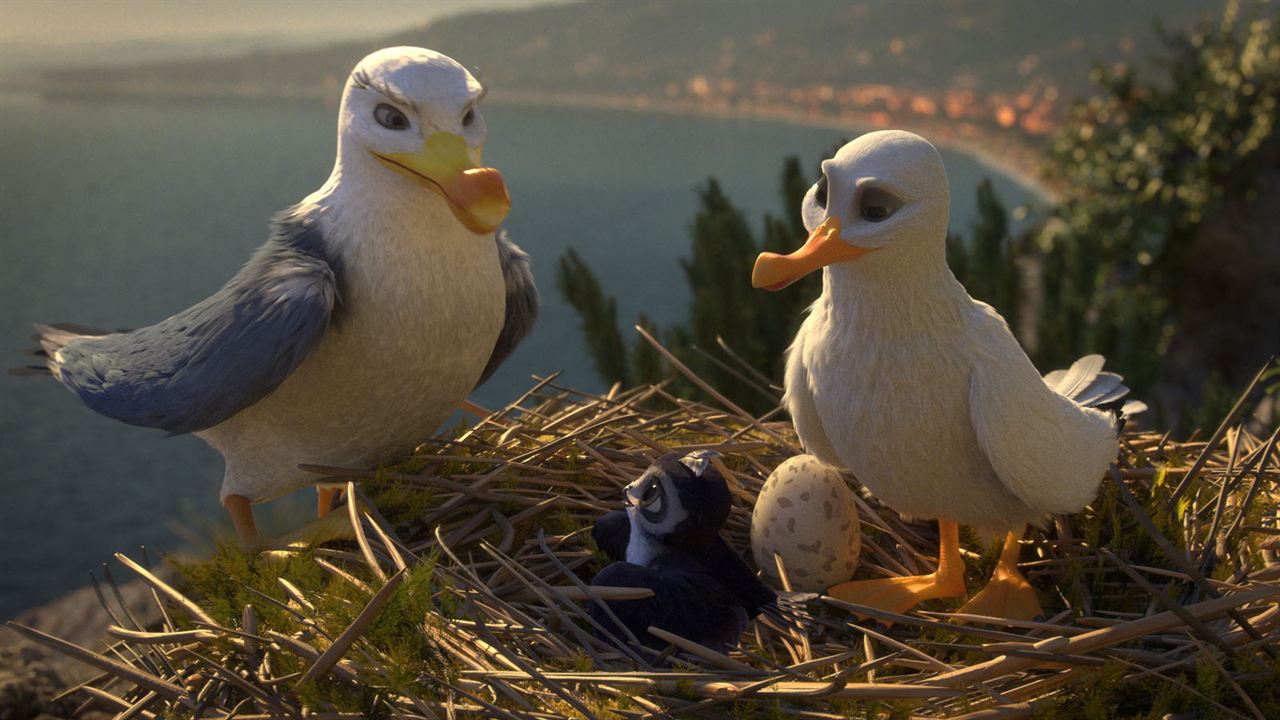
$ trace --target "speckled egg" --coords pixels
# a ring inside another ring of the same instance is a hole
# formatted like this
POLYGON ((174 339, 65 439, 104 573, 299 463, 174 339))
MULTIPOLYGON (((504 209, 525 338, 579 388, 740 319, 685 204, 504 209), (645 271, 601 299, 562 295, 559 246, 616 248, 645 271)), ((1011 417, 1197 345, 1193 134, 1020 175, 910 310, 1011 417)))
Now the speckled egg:
POLYGON ((775 469, 762 488, 753 512, 751 530, 751 544, 755 562, 772 584, 781 588, 774 553, 781 557, 793 590, 818 592, 852 577, 858 561, 861 545, 859 518, 853 492, 839 472, 810 455, 801 455, 787 460, 775 469))

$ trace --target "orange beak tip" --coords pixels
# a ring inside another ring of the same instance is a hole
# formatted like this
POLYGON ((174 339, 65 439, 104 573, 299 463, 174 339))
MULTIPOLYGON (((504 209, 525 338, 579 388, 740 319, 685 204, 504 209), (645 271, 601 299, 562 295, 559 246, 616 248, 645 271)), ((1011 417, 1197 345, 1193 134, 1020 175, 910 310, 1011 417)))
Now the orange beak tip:
POLYGON ((775 292, 788 286, 794 282, 796 278, 778 278, 777 263, 784 260, 784 256, 767 252, 759 255, 753 267, 752 278, 752 288, 775 292))
POLYGON ((769 253, 761 253, 757 258, 753 266, 751 279, 752 287, 758 289, 763 288, 766 283, 763 277, 764 273, 762 267, 767 262, 766 257, 769 253))
POLYGON ((511 201, 504 180, 499 172, 492 168, 477 168, 458 175, 444 189, 444 193, 456 215, 469 230, 478 234, 486 234, 497 229, 510 211, 511 201))

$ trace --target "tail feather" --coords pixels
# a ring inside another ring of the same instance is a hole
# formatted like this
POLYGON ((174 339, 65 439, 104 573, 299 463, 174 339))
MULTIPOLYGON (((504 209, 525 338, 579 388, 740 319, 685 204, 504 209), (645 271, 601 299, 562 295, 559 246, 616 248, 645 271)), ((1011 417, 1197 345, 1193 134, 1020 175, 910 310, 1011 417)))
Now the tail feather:
POLYGON ((1147 411, 1148 407, 1144 402, 1134 399, 1126 402, 1122 405, 1119 412, 1122 418, 1132 417, 1147 411))
POLYGON ((1121 376, 1115 373, 1107 372, 1100 372, 1093 381, 1076 393, 1075 398, 1080 404, 1089 406, 1095 403, 1107 402, 1104 398, 1108 398, 1118 392, 1122 396, 1129 391, 1123 384, 1123 380, 1121 376))
POLYGON ((1075 362, 1060 380, 1056 389, 1062 395, 1074 399, 1095 381, 1105 362, 1105 358, 1101 355, 1093 354, 1081 358, 1075 362))
POLYGON ((1078 359, 1069 369, 1052 371, 1044 376, 1045 383, 1052 389, 1082 406, 1113 412, 1117 418, 1118 430, 1122 428, 1125 420, 1147 410, 1146 404, 1138 400, 1125 400, 1130 391, 1119 374, 1102 371, 1105 360, 1103 356, 1095 354, 1078 359))
POLYGON ((7 374, 15 376, 53 375, 47 365, 43 366, 30 365, 28 366, 21 366, 9 368, 7 374))
POLYGON ((1108 392, 1093 399, 1089 403, 1082 402, 1081 404, 1094 407, 1103 407, 1113 404, 1127 396, 1131 389, 1122 384, 1117 386, 1108 392))
POLYGON ((1065 376, 1067 372, 1065 369, 1058 369, 1050 372, 1043 376, 1044 382, 1052 389, 1057 391, 1062 380, 1065 376))
POLYGON ((38 358, 44 361, 44 365, 29 365, 10 368, 8 374, 20 376, 45 375, 59 376, 57 352, 73 340, 83 337, 99 336, 112 334, 108 331, 104 331, 73 323, 58 323, 49 325, 35 324, 36 333, 31 338, 40 346, 23 351, 27 356, 38 358))
POLYGON ((40 340, 47 331, 51 330, 78 336, 101 336, 119 333, 130 332, 126 329, 120 329, 113 331, 103 330, 71 322, 61 322, 49 324, 34 324, 37 334, 32 336, 32 340, 40 340))

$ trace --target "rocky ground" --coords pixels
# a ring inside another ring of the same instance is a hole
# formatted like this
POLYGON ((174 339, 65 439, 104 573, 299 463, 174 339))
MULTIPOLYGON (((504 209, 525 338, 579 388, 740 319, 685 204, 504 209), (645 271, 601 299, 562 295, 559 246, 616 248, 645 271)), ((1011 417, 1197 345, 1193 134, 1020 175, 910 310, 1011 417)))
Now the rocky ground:
MULTIPOLYGON (((53 702, 52 698, 66 688, 94 676, 93 669, 28 640, 11 630, 0 630, 0 720, 52 720, 72 717, 83 701, 82 697, 53 702)), ((92 587, 84 587, 43 606, 25 611, 13 620, 86 647, 97 649, 104 645, 104 631, 112 620, 101 606, 92 587)), ((120 584, 120 591, 129 610, 140 623, 149 624, 160 620, 148 587, 140 581, 120 584)), ((80 718, 111 718, 112 713, 90 711, 74 716, 80 718)))

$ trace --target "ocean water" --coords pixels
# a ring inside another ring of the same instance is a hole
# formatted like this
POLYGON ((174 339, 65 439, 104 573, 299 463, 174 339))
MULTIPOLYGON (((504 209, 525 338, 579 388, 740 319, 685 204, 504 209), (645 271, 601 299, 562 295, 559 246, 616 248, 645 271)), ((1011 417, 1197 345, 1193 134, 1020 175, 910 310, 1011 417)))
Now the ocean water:
MULTIPOLYGON (((0 95, 0 366, 23 365, 33 322, 71 321, 104 328, 134 327, 154 322, 203 298, 231 276, 263 238, 269 216, 319 186, 331 169, 335 132, 334 112, 320 105, 229 102, 45 101, 32 96, 0 95)), ((620 320, 629 324, 641 310, 662 325, 684 317, 689 295, 677 260, 688 248, 687 227, 696 208, 695 187, 713 175, 756 223, 764 211, 778 212, 777 187, 782 157, 797 153, 811 167, 842 138, 859 134, 766 122, 491 104, 484 108, 490 129, 485 161, 504 172, 515 204, 506 227, 532 257, 545 304, 537 330, 473 400, 492 407, 506 403, 530 385, 530 376, 564 370, 564 382, 589 390, 601 389, 583 345, 576 318, 554 289, 555 260, 569 247, 576 247, 619 301, 620 320)), ((0 377, 0 620, 76 587, 117 550, 136 555, 140 544, 157 553, 179 550, 230 527, 217 501, 222 460, 198 440, 120 424, 86 410, 74 396, 47 378, 0 377)), ((973 215, 973 187, 988 175, 1009 207, 1034 199, 1028 190, 964 155, 944 152, 952 184, 952 227, 965 233, 973 215)), ((313 507, 312 495, 301 493, 259 511, 267 532, 297 524, 313 507)))

